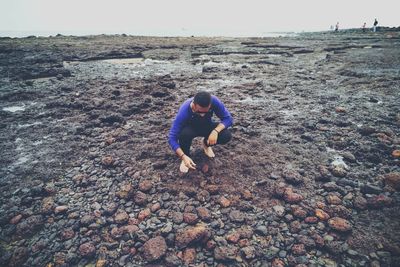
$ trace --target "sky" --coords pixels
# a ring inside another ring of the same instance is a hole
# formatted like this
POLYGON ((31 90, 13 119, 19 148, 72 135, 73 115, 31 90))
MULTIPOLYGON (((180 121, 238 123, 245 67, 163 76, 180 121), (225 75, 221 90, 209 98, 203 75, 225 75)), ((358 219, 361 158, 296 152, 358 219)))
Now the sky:
POLYGON ((187 0, 57 0, 0 0, 0 33, 9 32, 25 32, 36 33, 45 32, 66 34, 70 33, 95 34, 103 33, 114 34, 124 33, 128 34, 170 36, 182 35, 229 36, 249 36, 271 32, 292 32, 328 30, 331 26, 339 22, 340 28, 350 28, 361 27, 364 22, 370 27, 376 17, 381 26, 400 26, 399 4, 394 0, 382 0, 378 1, 366 0, 337 0, 333 1, 315 0, 206 0, 199 1, 187 0))

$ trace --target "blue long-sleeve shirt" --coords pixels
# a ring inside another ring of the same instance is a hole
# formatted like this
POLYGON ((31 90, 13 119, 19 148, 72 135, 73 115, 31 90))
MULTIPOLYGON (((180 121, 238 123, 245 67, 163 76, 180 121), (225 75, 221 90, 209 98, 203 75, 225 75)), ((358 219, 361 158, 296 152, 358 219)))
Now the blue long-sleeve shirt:
MULTIPOLYGON (((180 132, 184 126, 188 124, 191 120, 194 114, 189 104, 193 101, 193 98, 190 98, 183 103, 180 108, 174 120, 171 128, 169 134, 169 143, 173 151, 176 151, 180 146, 178 142, 178 137, 180 132)), ((231 115, 220 100, 215 96, 212 95, 211 100, 211 107, 209 112, 205 115, 205 119, 206 119, 212 122, 212 115, 215 113, 217 117, 221 120, 221 123, 227 128, 233 125, 233 119, 231 115)))

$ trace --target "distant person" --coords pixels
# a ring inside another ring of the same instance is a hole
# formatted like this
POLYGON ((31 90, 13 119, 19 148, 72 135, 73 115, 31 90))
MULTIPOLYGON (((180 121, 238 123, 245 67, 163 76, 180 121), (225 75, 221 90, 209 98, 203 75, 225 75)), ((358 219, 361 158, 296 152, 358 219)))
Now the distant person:
POLYGON ((365 32, 366 30, 366 23, 365 21, 362 27, 362 31, 365 32))
POLYGON ((338 21, 335 27, 335 32, 338 32, 339 28, 339 23, 338 21))
POLYGON ((373 32, 376 32, 376 30, 378 23, 377 19, 375 17, 375 20, 373 24, 373 32))
POLYGON ((330 27, 331 32, 332 31, 334 31, 334 26, 332 24, 330 27))
POLYGON ((169 135, 169 143, 174 152, 178 155, 181 160, 180 169, 181 173, 187 173, 191 169, 195 169, 196 165, 190 156, 190 148, 192 141, 195 137, 204 137, 203 142, 203 149, 206 155, 211 158, 216 157, 211 147, 217 144, 225 144, 229 142, 232 137, 230 132, 227 128, 233 124, 233 120, 231 115, 222 102, 216 96, 204 91, 198 92, 194 97, 188 99, 181 105, 170 130, 169 135), (216 122, 212 121, 212 117, 214 112, 221 122, 216 122))

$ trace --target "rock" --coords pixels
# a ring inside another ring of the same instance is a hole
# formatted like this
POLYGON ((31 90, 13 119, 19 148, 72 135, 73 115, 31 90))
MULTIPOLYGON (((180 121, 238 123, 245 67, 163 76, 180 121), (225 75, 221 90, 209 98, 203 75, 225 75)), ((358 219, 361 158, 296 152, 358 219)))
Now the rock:
POLYGON ((134 225, 127 225, 123 226, 119 229, 121 229, 123 233, 132 234, 138 232, 140 230, 138 226, 134 225))
POLYGON ((95 248, 95 246, 90 242, 85 243, 81 244, 78 251, 81 256, 86 258, 90 258, 94 256, 96 251, 95 248))
POLYGON ((206 222, 211 220, 211 214, 209 210, 207 208, 203 207, 198 207, 196 210, 200 219, 206 222))
POLYGON ((263 236, 267 236, 268 234, 268 228, 264 225, 259 225, 261 226, 257 226, 255 230, 255 234, 256 233, 263 236))
POLYGON ((150 209, 152 213, 154 213, 158 211, 159 209, 160 211, 161 205, 158 201, 157 203, 153 204, 150 209))
POLYGON ((328 168, 326 166, 320 165, 318 167, 319 174, 316 178, 316 180, 323 181, 330 181, 331 179, 331 175, 328 168))
POLYGON ((326 196, 326 200, 328 204, 339 205, 343 202, 342 201, 336 194, 329 194, 326 196))
POLYGON ((329 218, 328 223, 331 228, 341 232, 348 232, 352 230, 352 226, 351 226, 350 222, 342 218, 336 217, 334 217, 330 219, 329 218))
POLYGON ((237 210, 232 210, 229 214, 229 219, 234 222, 244 222, 245 218, 245 214, 237 210))
POLYGON ((27 248, 23 247, 17 247, 14 251, 12 255, 8 266, 11 267, 16 267, 23 266, 24 262, 25 263, 29 256, 29 252, 27 248))
POLYGON ((273 209, 278 216, 282 217, 285 213, 285 208, 283 206, 279 205, 275 205, 274 207, 273 205, 273 209))
POLYGON ((294 184, 292 185, 297 185, 303 183, 303 177, 297 172, 289 170, 287 170, 282 173, 283 178, 289 183, 294 184))
POLYGON ((147 218, 151 215, 151 210, 148 208, 145 209, 139 212, 138 216, 138 220, 141 221, 145 220, 147 218))
POLYGON ((183 253, 183 261, 186 266, 190 266, 189 265, 194 263, 196 258, 196 250, 193 248, 186 248, 183 253))
POLYGON ((175 267, 182 266, 182 262, 180 258, 176 255, 172 253, 167 253, 166 257, 165 255, 165 260, 166 266, 171 267, 175 267))
POLYGON ((95 267, 105 267, 107 264, 107 260, 103 259, 98 259, 100 260, 97 260, 95 267))
POLYGON ((392 156, 395 158, 400 158, 400 150, 395 150, 392 152, 392 156))
POLYGON ((303 197, 299 194, 293 192, 293 189, 289 188, 286 188, 285 192, 284 190, 284 197, 285 201, 292 204, 301 202, 303 199, 303 197))
POLYGON ((116 203, 112 202, 113 203, 108 203, 104 208, 103 206, 104 211, 103 213, 108 216, 112 215, 117 211, 118 207, 118 205, 116 203))
POLYGON ((27 218, 18 224, 17 223, 16 230, 17 234, 21 236, 30 235, 34 234, 37 231, 43 227, 44 223, 44 219, 42 215, 34 215, 27 218))
POLYGON ((236 231, 234 231, 225 236, 225 239, 230 242, 235 244, 239 241, 240 237, 240 233, 236 231))
POLYGON ((151 190, 153 186, 152 182, 149 180, 145 180, 139 183, 139 190, 143 192, 147 192, 151 190))
POLYGON ((343 107, 336 107, 335 110, 337 113, 346 113, 347 112, 345 108, 343 107))
POLYGON ((306 254, 306 252, 304 244, 294 244, 291 249, 292 253, 297 256, 306 254))
POLYGON ((315 209, 315 216, 319 218, 321 221, 325 221, 329 219, 330 218, 329 214, 324 211, 321 209, 315 209))
POLYGON ((196 196, 197 200, 203 203, 206 202, 208 202, 210 199, 210 193, 206 190, 201 190, 196 196))
POLYGON ((147 203, 147 195, 144 193, 140 191, 138 191, 134 196, 134 200, 138 205, 142 205, 147 203))
POLYGON ((233 246, 219 246, 221 247, 216 247, 214 250, 214 258, 218 261, 234 261, 236 258, 238 252, 238 248, 237 248, 233 246))
POLYGON ((131 198, 131 197, 133 193, 133 188, 131 184, 129 183, 130 184, 126 184, 122 185, 120 189, 116 192, 116 196, 117 196, 122 199, 127 199, 131 198))
POLYGON ((360 134, 365 136, 366 135, 370 135, 376 132, 376 129, 370 126, 362 126, 364 127, 360 127, 358 130, 360 134))
POLYGON ((358 210, 363 210, 367 208, 367 200, 363 197, 359 195, 355 197, 353 203, 355 208, 360 209, 358 210))
POLYGON ((241 251, 244 255, 246 259, 251 260, 249 259, 254 259, 256 256, 256 250, 254 246, 246 246, 241 249, 241 251))
POLYGON ((389 206, 392 204, 392 198, 389 197, 385 195, 381 194, 381 195, 374 196, 368 199, 367 198, 367 203, 368 207, 375 208, 381 208, 389 206))
POLYGON ((274 260, 273 258, 272 265, 270 266, 275 267, 284 267, 286 266, 284 262, 280 259, 279 258, 275 258, 274 260))
POLYGON ((198 222, 198 216, 194 213, 184 213, 183 216, 183 221, 188 224, 191 225, 192 225, 198 222))
POLYGON ((68 209, 70 207, 66 206, 57 206, 54 211, 55 214, 60 214, 65 213, 68 209))
POLYGON ((318 218, 313 216, 308 216, 310 217, 306 217, 304 220, 305 222, 309 224, 313 224, 318 222, 318 218))
POLYGON ((83 216, 80 221, 81 225, 86 226, 87 226, 93 223, 95 220, 94 216, 89 214, 87 214, 83 216))
POLYGON ((41 211, 41 213, 45 214, 49 214, 52 213, 54 208, 55 204, 53 197, 47 197, 42 200, 41 211))
POLYGON ((294 216, 298 218, 303 219, 307 216, 307 212, 302 208, 298 206, 294 206, 293 208, 292 206, 292 212, 294 216))
POLYGON ((226 208, 230 206, 231 204, 230 199, 229 201, 226 197, 222 196, 221 196, 219 200, 218 199, 218 203, 223 207, 226 208))
POLYGON ((384 174, 384 178, 385 184, 395 189, 395 190, 400 191, 400 173, 398 172, 391 172, 393 173, 389 173, 385 175, 384 174))
POLYGON ((104 157, 103 157, 101 161, 104 166, 109 167, 113 166, 115 162, 115 161, 112 156, 106 156, 104 157))
POLYGON ((122 224, 127 223, 129 219, 129 215, 124 211, 120 211, 122 212, 118 212, 115 216, 114 219, 117 224, 122 224))
POLYGON ((167 245, 164 238, 160 236, 159 236, 152 238, 145 242, 143 246, 143 255, 145 260, 149 262, 155 261, 159 259, 164 256, 167 250, 167 245))
POLYGON ((383 190, 379 187, 371 184, 366 184, 362 186, 361 185, 360 191, 365 194, 378 194, 382 193, 383 190))
POLYGON ((179 248, 183 248, 189 245, 190 244, 198 242, 203 243, 205 243, 211 236, 211 231, 204 225, 201 224, 194 227, 188 227, 183 229, 179 229, 176 234, 175 245, 179 248))
POLYGON ((244 200, 251 200, 253 197, 252 193, 247 189, 246 189, 242 191, 241 190, 241 195, 244 200))
POLYGON ((332 166, 330 170, 333 175, 337 177, 345 177, 347 174, 347 172, 345 168, 341 165, 334 165, 336 166, 332 166))
POLYGON ((73 229, 72 228, 68 228, 68 229, 63 230, 61 234, 61 238, 65 241, 66 240, 68 240, 74 237, 75 235, 75 233, 73 229))
POLYGON ((18 224, 23 217, 21 214, 19 214, 15 216, 10 220, 10 224, 14 224, 12 225, 18 224))

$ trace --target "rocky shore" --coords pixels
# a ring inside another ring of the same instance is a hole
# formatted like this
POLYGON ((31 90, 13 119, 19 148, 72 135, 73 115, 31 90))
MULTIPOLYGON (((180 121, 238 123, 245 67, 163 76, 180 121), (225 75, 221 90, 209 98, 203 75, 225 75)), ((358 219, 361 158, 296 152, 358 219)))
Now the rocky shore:
POLYGON ((119 36, 0 38, 0 134, 1 142, 0 177, 0 266, 323 266, 400 266, 400 35, 398 30, 387 30, 376 33, 349 32, 304 34, 293 37, 267 38, 167 38, 119 36), (178 171, 179 161, 167 144, 168 131, 180 103, 200 89, 208 90, 222 99, 234 117, 233 139, 228 145, 215 148, 216 159, 210 160, 201 151, 200 140, 195 140, 192 150, 199 169, 182 176, 178 171))

